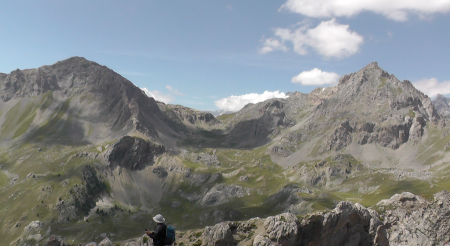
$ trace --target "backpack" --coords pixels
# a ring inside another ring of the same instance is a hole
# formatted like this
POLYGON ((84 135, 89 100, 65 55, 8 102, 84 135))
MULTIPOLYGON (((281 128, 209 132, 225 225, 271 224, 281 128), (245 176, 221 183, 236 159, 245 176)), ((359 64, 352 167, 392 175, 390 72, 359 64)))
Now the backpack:
POLYGON ((176 239, 175 237, 176 233, 175 232, 175 228, 169 225, 168 227, 167 225, 166 234, 165 244, 168 245, 172 244, 174 243, 176 239))

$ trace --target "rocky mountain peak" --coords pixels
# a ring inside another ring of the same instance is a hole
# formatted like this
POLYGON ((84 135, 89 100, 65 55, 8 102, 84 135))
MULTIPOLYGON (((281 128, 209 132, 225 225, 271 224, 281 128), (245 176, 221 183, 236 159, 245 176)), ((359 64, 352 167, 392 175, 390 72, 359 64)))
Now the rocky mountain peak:
POLYGON ((380 84, 388 82, 387 80, 383 80, 380 78, 385 78, 388 79, 392 77, 396 79, 398 81, 394 76, 390 75, 384 70, 379 67, 377 62, 372 62, 363 68, 359 71, 355 73, 348 74, 341 77, 339 82, 339 86, 342 86, 346 84, 351 81, 353 81, 354 82, 350 85, 353 86, 357 86, 357 85, 367 81, 378 82, 377 86, 380 84), (379 78, 378 80, 372 80, 375 78, 379 78))
POLYGON ((438 94, 435 99, 434 98, 433 104, 436 109, 441 116, 448 118, 450 117, 450 107, 449 105, 450 99, 440 94, 438 94))
POLYGON ((367 65, 367 66, 362 69, 365 70, 363 69, 375 68, 379 68, 378 63, 376 62, 371 62, 371 63, 367 65))
POLYGON ((445 99, 445 97, 441 94, 437 94, 437 95, 435 99, 435 100, 440 99, 445 99))
MULTIPOLYGON (((338 151, 343 150, 353 142, 363 145, 373 143, 394 149, 409 141, 418 141, 426 132, 426 125, 430 123, 437 123, 440 117, 431 102, 430 98, 419 91, 408 81, 401 82, 394 76, 381 69, 375 61, 355 73, 342 76, 338 86, 329 89, 328 96, 321 96, 318 104, 312 114, 301 135, 295 136, 291 134, 286 138, 297 139, 310 139, 314 137, 304 133, 312 129, 326 131, 325 140, 319 140, 324 144, 316 148, 320 154, 333 150, 338 151)), ((293 149, 291 145, 284 144, 283 149, 293 149)), ((322 93, 322 90, 315 90, 316 94, 322 93)), ((289 144, 294 141, 282 140, 289 144)))

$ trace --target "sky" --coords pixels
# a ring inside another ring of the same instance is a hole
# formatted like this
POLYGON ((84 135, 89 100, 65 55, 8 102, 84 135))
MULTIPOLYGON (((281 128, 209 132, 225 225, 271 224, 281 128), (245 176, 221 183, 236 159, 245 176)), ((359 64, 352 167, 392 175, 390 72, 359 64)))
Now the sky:
POLYGON ((201 110, 214 110, 237 111, 248 103, 256 103, 273 97, 286 98, 286 93, 296 91, 308 93, 317 87, 335 86, 341 76, 358 71, 369 63, 376 61, 380 67, 401 80, 409 80, 419 89, 432 98, 439 94, 450 95, 450 0, 275 0, 271 1, 249 0, 212 1, 200 0, 130 0, 65 1, 55 0, 22 0, 18 1, 4 1, 0 9, 0 72, 8 73, 16 69, 36 68, 45 65, 50 65, 73 56, 80 56, 108 67, 125 77, 157 100, 173 104, 178 104, 201 110))

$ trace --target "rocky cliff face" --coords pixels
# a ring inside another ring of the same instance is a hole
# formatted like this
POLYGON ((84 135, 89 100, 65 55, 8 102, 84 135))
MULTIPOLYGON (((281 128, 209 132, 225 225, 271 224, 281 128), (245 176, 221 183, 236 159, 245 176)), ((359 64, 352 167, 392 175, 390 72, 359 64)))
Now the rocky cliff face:
POLYGON ((164 146, 154 144, 143 139, 135 137, 125 136, 113 145, 104 155, 106 161, 110 166, 112 170, 117 166, 128 169, 134 171, 143 169, 148 165, 154 164, 154 157, 163 154, 165 150, 164 146))

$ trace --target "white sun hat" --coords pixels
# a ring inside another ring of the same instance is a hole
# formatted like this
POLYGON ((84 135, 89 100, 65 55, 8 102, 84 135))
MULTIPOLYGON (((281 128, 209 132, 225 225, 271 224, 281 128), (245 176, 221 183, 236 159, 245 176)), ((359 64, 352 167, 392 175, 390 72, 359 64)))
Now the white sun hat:
POLYGON ((153 217, 153 220, 158 223, 164 223, 165 221, 164 217, 160 214, 157 214, 157 215, 153 217))

